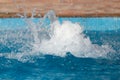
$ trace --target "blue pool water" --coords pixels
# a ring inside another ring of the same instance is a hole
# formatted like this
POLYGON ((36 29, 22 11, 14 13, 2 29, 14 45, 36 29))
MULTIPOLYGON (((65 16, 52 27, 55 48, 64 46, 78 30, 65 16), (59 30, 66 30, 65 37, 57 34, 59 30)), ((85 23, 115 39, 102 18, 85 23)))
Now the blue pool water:
MULTIPOLYGON (((108 17, 110 18, 59 18, 61 25, 63 21, 69 21, 73 22, 71 23, 68 22, 66 25, 71 24, 71 25, 77 22, 77 23, 81 25, 83 29, 83 32, 79 35, 75 34, 73 38, 72 37, 68 35, 71 39, 66 38, 62 37, 68 34, 66 33, 69 29, 67 27, 62 29, 64 31, 62 35, 57 37, 58 39, 46 37, 47 36, 46 32, 43 32, 39 33, 45 40, 46 41, 50 39, 54 39, 54 43, 57 39, 59 44, 59 39, 63 41, 63 44, 60 40, 60 44, 56 49, 56 46, 54 47, 53 43, 48 42, 50 43, 44 46, 46 47, 42 50, 38 48, 40 47, 35 47, 35 51, 37 52, 32 51, 33 46, 32 44, 34 41, 32 36, 31 38, 31 31, 25 26, 30 26, 25 23, 24 19, 14 18, 12 19, 8 18, 4 19, 0 19, 0 80, 120 80, 120 18, 114 18, 108 17), (79 49, 76 49, 77 44, 75 45, 72 44, 70 39, 74 40, 77 42, 78 38, 77 36, 80 36, 80 41, 82 41, 80 44, 81 47, 79 49), (61 53, 63 49, 67 47, 68 49, 65 55, 61 53), (89 46, 86 47, 87 43, 88 44, 90 39, 90 48, 93 47, 92 50, 88 48, 89 46), (102 45, 107 45, 110 47, 106 48, 103 48, 102 45), (73 46, 72 49, 75 47, 74 51, 68 46, 73 46), (80 52, 78 53, 73 53, 70 51, 76 52, 77 50, 80 52), (70 45, 66 45, 64 44, 68 42, 70 43, 70 45), (60 47, 62 46, 61 45, 65 45, 64 47, 60 47), (50 49, 48 45, 52 47, 50 49), (87 38, 85 37, 89 37, 89 39, 87 38), (51 54, 52 52, 55 54, 51 54), (45 54, 45 53, 49 53, 49 54, 45 54), (61 49, 62 48, 62 50, 58 50, 61 49), (78 55, 75 54, 80 54, 78 55)), ((36 24, 39 20, 40 19, 36 18, 32 21, 36 24)), ((70 35, 74 34, 73 32, 72 34, 74 28, 69 27, 71 31, 70 35)), ((45 44, 44 40, 40 43, 44 43, 39 45, 38 46, 45 44)), ((45 24, 49 24, 49 20, 48 22, 46 19, 45 24)), ((76 28, 74 32, 77 32, 76 28)), ((39 44, 38 42, 34 45, 39 44)), ((48 25, 47 30, 49 27, 48 25)), ((60 28, 58 31, 61 30, 60 28)), ((60 31, 59 36, 61 33, 60 31)), ((46 27, 46 25, 43 26, 46 27)), ((35 33, 34 30, 33 33, 35 33)))

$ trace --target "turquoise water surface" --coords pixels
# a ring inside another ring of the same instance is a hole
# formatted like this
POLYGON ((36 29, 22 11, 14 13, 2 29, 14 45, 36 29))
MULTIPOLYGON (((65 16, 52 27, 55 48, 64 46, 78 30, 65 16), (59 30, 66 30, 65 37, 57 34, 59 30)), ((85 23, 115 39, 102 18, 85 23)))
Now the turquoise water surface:
MULTIPOLYGON (((49 53, 49 51, 56 50, 55 54, 46 54, 48 49, 46 49, 46 52, 42 51, 36 51, 40 48, 39 47, 35 47, 35 51, 33 51, 33 47, 34 37, 31 36, 32 31, 31 31, 26 27, 30 25, 26 24, 25 20, 20 18, 1 18, 0 21, 0 80, 120 80, 120 18, 106 17, 108 18, 59 18, 61 25, 63 21, 70 21, 74 24, 75 23, 77 23, 81 25, 83 29, 83 33, 80 33, 80 41, 83 41, 79 44, 82 45, 79 49, 70 50, 68 49, 65 56, 61 56, 62 53, 58 55, 58 54, 60 50, 61 46, 54 47, 52 50, 53 46, 52 48, 53 42, 51 45, 50 43, 51 49, 47 52, 49 53), (78 53, 72 53, 71 51, 79 50, 80 49, 79 55, 73 55, 78 53), (92 47, 85 46, 88 44, 90 39, 90 46, 92 47), (109 47, 105 48, 101 46, 108 45, 109 47), (86 45, 82 43, 88 43, 86 44, 86 45), (85 39, 87 41, 85 42, 84 41, 85 39), (87 38, 85 37, 89 37, 89 39, 87 38), (92 48, 89 50, 87 49, 92 48)), ((42 36, 42 39, 45 38, 41 43, 48 40, 53 39, 55 39, 50 37, 52 36, 48 36, 47 31, 43 32, 38 32, 38 35, 42 36)), ((74 46, 73 48, 76 46, 72 44, 71 40, 78 40, 77 35, 79 36, 76 32, 74 39, 70 36, 70 39, 66 40, 65 41, 71 44, 68 46, 74 46)), ((54 40, 57 44, 56 40, 63 40, 67 38, 64 38, 67 33, 62 35, 63 36, 57 36, 61 38, 59 38, 54 40)), ((51 23, 47 20, 45 20, 44 24, 46 24, 42 27, 47 27, 45 26, 51 23)), ((36 18, 32 21, 36 24, 39 20, 39 18, 36 18)), ((66 31, 61 33, 64 33, 69 30, 66 26, 66 28, 62 31, 66 31)), ((60 45, 65 45, 64 41, 63 44, 61 41, 60 45)), ((71 33, 69 31, 70 35, 74 34, 75 33, 71 33)), ((65 46, 61 48, 63 49, 67 47, 65 46)), ((44 29, 49 29, 49 26, 46 28, 44 29)), ((72 28, 71 32, 73 31, 74 28, 72 28)), ((40 43, 35 43, 35 45, 39 44, 40 43)), ((35 33, 34 29, 32 33, 35 33)), ((48 47, 48 45, 45 45, 45 47, 48 47)), ((41 46, 42 44, 38 45, 41 46)))

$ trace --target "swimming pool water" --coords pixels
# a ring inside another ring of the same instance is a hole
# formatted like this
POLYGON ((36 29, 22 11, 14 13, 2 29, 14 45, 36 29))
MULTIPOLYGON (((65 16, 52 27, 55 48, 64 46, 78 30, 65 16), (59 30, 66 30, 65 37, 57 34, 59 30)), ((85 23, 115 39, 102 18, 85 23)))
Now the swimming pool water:
MULTIPOLYGON (((31 44, 27 45, 26 44, 30 41, 26 42, 29 38, 31 41, 31 37, 28 36, 29 32, 27 34, 25 26, 27 26, 26 25, 22 19, 0 19, 0 80, 120 80, 120 31, 120 25, 119 18, 117 18, 117 20, 113 18, 62 18, 58 19, 62 22, 64 20, 69 20, 73 22, 77 22, 79 23, 83 26, 84 30, 84 34, 89 37, 92 43, 92 44, 96 44, 100 46, 104 44, 106 44, 110 45, 115 52, 113 53, 108 54, 108 58, 100 57, 95 57, 97 58, 89 57, 76 57, 69 52, 67 54, 65 57, 58 56, 52 55, 39 55, 29 54, 29 50, 28 46, 31 44), (21 51, 21 46, 23 50, 24 48, 29 55, 25 56, 21 56, 23 55, 21 51), (12 56, 17 54, 23 58, 16 57, 18 58, 13 58, 12 56), (26 45, 25 46, 25 47, 22 46, 26 45), (7 54, 12 54, 10 55, 7 54)), ((37 22, 38 18, 33 21, 37 22)))

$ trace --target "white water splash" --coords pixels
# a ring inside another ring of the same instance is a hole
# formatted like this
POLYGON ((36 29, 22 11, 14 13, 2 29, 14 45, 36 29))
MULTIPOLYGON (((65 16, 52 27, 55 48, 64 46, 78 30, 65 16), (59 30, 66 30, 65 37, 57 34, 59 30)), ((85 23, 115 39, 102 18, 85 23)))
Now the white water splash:
POLYGON ((84 33, 83 35, 83 30, 81 26, 79 24, 70 22, 71 21, 65 21, 61 23, 57 20, 57 17, 56 17, 54 12, 52 10, 45 15, 43 19, 48 18, 49 18, 51 22, 49 26, 49 28, 44 27, 43 29, 41 24, 43 24, 41 21, 39 25, 37 23, 37 25, 32 22, 27 21, 27 22, 30 27, 30 29, 33 35, 34 39, 33 48, 33 52, 36 53, 41 53, 45 55, 47 54, 52 55, 60 56, 62 57, 66 56, 66 53, 69 52, 73 55, 77 57, 104 57, 109 53, 114 51, 107 45, 98 46, 97 44, 92 44, 89 38, 90 37, 85 37, 84 33))
POLYGON ((41 43, 34 44, 34 47, 33 47, 35 51, 40 52, 44 54, 54 55, 59 56, 66 56, 66 53, 69 52, 73 55, 77 57, 105 57, 109 52, 113 51, 110 47, 106 45, 100 46, 99 46, 96 44, 92 44, 89 38, 90 37, 85 37, 84 33, 83 35, 83 30, 81 26, 79 24, 70 22, 71 21, 66 21, 61 24, 60 25, 59 21, 56 21, 52 23, 50 28, 49 33, 52 33, 52 35, 50 35, 50 39, 42 40, 41 43))
MULTIPOLYGON (((100 46, 96 44, 92 44, 88 36, 87 38, 83 32, 83 29, 79 24, 70 22, 71 21, 65 21, 61 23, 57 20, 57 17, 56 17, 54 12, 53 11, 49 11, 39 23, 35 23, 30 19, 25 18, 26 23, 27 22, 29 30, 30 30, 31 34, 31 35, 28 36, 32 36, 33 41, 31 42, 30 40, 29 44, 32 46, 29 46, 31 49, 27 51, 26 52, 26 48, 23 47, 22 49, 22 53, 17 54, 13 54, 11 53, 6 56, 10 58, 15 58, 19 59, 19 60, 25 56, 29 56, 40 55, 52 55, 64 57, 65 55, 66 57, 66 53, 69 52, 73 55, 77 57, 90 57, 94 58, 101 57, 105 57, 110 53, 115 51, 110 47, 108 45, 104 45, 100 46), (48 24, 49 27, 46 27, 43 25, 47 23, 44 23, 44 21, 45 18, 49 18, 51 22, 49 26, 48 24)), ((28 43, 27 41, 26 45, 28 43)))

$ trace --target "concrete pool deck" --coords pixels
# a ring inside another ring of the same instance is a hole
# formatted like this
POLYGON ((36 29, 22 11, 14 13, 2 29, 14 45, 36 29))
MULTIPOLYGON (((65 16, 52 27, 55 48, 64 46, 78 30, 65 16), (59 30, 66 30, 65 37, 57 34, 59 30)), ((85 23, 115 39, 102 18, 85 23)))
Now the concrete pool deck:
POLYGON ((120 16, 120 0, 0 0, 0 16, 1 18, 10 17, 19 17, 15 14, 19 13, 23 14, 25 10, 26 12, 28 17, 31 16, 31 13, 34 8, 36 8, 36 17, 39 17, 39 12, 42 16, 43 15, 48 11, 51 10, 55 10, 55 11, 57 15, 57 16, 68 17, 79 17, 77 16, 82 17, 106 17, 111 16, 116 17, 120 16))

